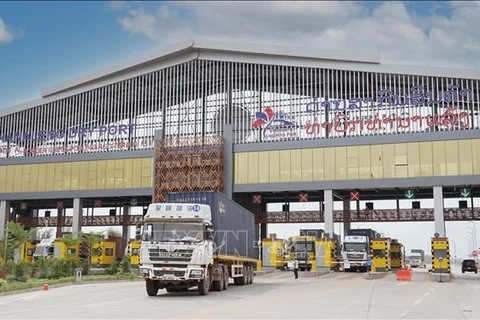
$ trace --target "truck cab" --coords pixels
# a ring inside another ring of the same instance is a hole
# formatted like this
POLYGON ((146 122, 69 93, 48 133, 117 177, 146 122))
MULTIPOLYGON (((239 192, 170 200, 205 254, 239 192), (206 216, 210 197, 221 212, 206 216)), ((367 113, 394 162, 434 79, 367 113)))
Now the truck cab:
POLYGON ((344 269, 346 272, 365 271, 365 273, 368 269, 367 262, 370 252, 370 242, 368 236, 358 236, 345 236, 342 248, 342 256, 344 264, 344 269))
POLYGON ((207 266, 213 265, 213 248, 210 209, 209 205, 176 203, 151 204, 144 218, 142 241, 140 251, 140 272, 147 280, 147 293, 152 293, 164 288, 169 292, 178 291, 184 291, 193 286, 203 285, 202 281, 208 280, 209 276, 207 266))
POLYGON ((292 237, 290 253, 290 259, 298 261, 300 271, 306 271, 304 270, 310 271, 313 266, 313 261, 315 261, 315 237, 311 236, 295 236, 292 237))

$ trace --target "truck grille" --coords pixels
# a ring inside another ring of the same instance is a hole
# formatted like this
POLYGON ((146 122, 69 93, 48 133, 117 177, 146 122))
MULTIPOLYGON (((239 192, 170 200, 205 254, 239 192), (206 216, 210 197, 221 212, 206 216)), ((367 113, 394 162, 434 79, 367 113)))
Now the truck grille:
POLYGON ((185 273, 185 271, 174 271, 158 270, 154 270, 154 275, 158 277, 167 274, 172 274, 177 277, 184 277, 185 273))
POLYGON ((347 255, 346 255, 348 260, 363 260, 365 259, 363 254, 355 254, 347 253, 347 255))
POLYGON ((169 251, 165 249, 149 249, 149 256, 151 261, 174 261, 189 262, 191 259, 193 254, 193 250, 181 249, 180 249, 169 251))

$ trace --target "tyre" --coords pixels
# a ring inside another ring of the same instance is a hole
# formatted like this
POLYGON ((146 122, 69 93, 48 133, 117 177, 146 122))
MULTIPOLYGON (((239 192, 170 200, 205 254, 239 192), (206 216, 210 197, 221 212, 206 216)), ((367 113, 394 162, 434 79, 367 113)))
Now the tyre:
POLYGON ((224 269, 224 274, 223 279, 224 281, 223 290, 227 290, 229 285, 229 274, 228 269, 226 266, 224 269))
POLYGON ((251 276, 250 277, 250 284, 253 284, 254 282, 255 272, 254 274, 254 269, 252 266, 250 269, 251 276))
POLYGON ((218 280, 212 282, 212 291, 222 291, 223 289, 223 284, 224 280, 223 279, 223 271, 220 276, 220 280, 216 281, 218 280))
POLYGON ((158 292, 158 287, 156 282, 151 280, 146 279, 146 289, 148 296, 156 296, 158 292))
POLYGON ((171 293, 177 291, 173 288, 171 287, 167 287, 165 288, 168 293, 171 293))
POLYGON ((252 276, 251 272, 252 268, 249 266, 247 266, 247 285, 250 285, 252 282, 252 276))
POLYGON ((210 285, 210 278, 209 271, 210 270, 206 269, 204 279, 199 282, 198 287, 199 295, 206 295, 209 293, 210 285))
POLYGON ((239 285, 243 285, 242 286, 246 285, 248 280, 247 271, 247 267, 245 266, 243 266, 243 270, 242 272, 243 276, 238 278, 239 280, 239 285))

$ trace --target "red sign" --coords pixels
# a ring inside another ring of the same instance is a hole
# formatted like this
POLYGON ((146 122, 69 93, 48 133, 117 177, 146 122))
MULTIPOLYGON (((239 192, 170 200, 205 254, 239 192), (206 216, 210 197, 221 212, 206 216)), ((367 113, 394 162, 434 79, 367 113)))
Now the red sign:
POLYGON ((57 201, 57 209, 63 209, 63 201, 57 201))
POLYGON ((377 113, 374 117, 370 117, 367 119, 352 119, 348 116, 344 114, 337 114, 331 122, 320 122, 316 121, 306 123, 306 134, 320 134, 325 128, 329 133, 336 132, 343 133, 357 131, 357 129, 361 131, 368 131, 404 129, 409 128, 416 124, 420 128, 442 127, 449 128, 470 128, 470 116, 468 112, 459 110, 455 106, 451 106, 443 113, 435 113, 432 115, 381 115, 377 113))
POLYGON ((96 199, 94 203, 94 206, 97 207, 101 207, 101 200, 100 199, 96 199))
POLYGON ((262 200, 261 199, 261 195, 257 194, 258 195, 254 195, 253 198, 253 203, 258 204, 260 204, 262 200))
POLYGON ((358 200, 356 201, 360 200, 359 197, 359 192, 350 192, 350 199, 353 200, 358 200))
POLYGON ((306 193, 300 193, 299 197, 299 201, 302 202, 308 202, 308 194, 306 193))

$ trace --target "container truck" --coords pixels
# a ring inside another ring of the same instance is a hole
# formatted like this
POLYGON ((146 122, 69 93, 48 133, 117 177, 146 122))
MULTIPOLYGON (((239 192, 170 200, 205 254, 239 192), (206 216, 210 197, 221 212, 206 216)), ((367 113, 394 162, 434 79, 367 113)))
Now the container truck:
POLYGON ((409 259, 410 266, 413 268, 426 268, 426 266, 424 250, 420 249, 412 249, 411 252, 409 259))
POLYGON ((299 270, 302 271, 310 271, 313 267, 315 259, 316 261, 315 250, 315 244, 316 238, 313 236, 291 236, 290 251, 290 260, 298 260, 299 270))
POLYGON ((342 258, 345 272, 349 272, 362 271, 364 272, 368 271, 368 267, 367 262, 370 258, 370 241, 378 236, 377 232, 371 229, 350 229, 344 239, 342 249, 342 258))
POLYGON ((254 239, 254 215, 243 207, 218 192, 184 192, 167 195, 165 203, 151 203, 144 218, 143 227, 137 226, 137 238, 142 234, 140 249, 140 274, 144 277, 146 285, 146 291, 149 296, 156 296, 159 289, 164 289, 168 292, 178 292, 185 291, 196 286, 200 295, 206 295, 211 291, 220 291, 228 289, 230 277, 236 285, 247 285, 253 283, 254 274, 258 261, 258 239, 254 239))

